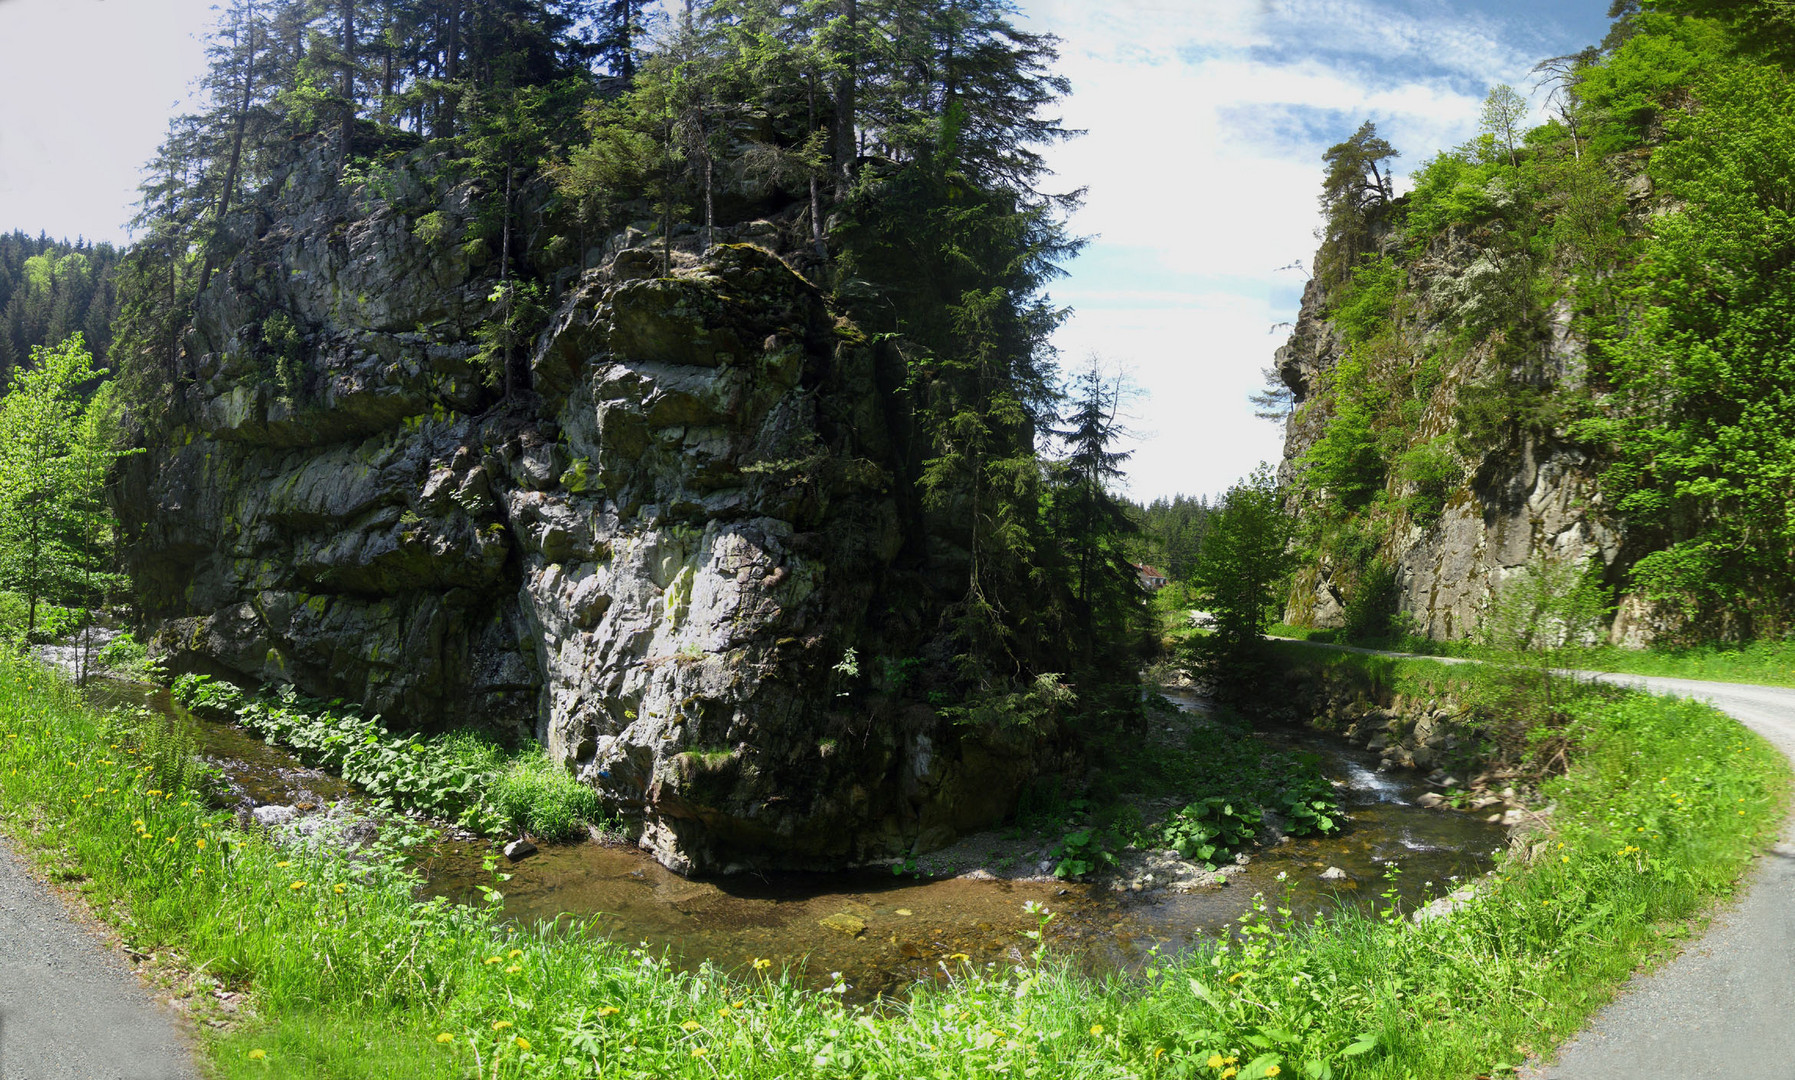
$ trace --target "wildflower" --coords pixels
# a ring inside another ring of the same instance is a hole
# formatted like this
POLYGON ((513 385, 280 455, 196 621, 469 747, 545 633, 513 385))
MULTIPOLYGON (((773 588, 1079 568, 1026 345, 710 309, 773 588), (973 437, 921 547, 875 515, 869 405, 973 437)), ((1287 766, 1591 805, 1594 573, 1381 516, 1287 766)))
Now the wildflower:
POLYGON ((1100 1024, 1094 1024, 1090 1029, 1090 1035, 1094 1037, 1101 1036, 1104 1030, 1103 1026, 1100 1024))
POLYGON ((436 1037, 436 1042, 440 1044, 445 1044, 452 1043, 455 1039, 454 1035, 448 1032, 441 1032, 436 1037))
POLYGON ((753 965, 754 970, 759 971, 765 970, 771 966, 771 961, 763 958, 758 958, 753 961, 753 965))
POLYGON ((1231 1067, 1223 1071, 1220 1075, 1222 1080, 1228 1080, 1237 1075, 1239 1069, 1231 1067))
POLYGON ((490 965, 502 962, 500 956, 488 956, 482 963, 486 965, 490 965))
POLYGON ((1265 1075, 1268 1077, 1274 1077, 1280 1074, 1281 1069, 1278 1065, 1272 1064, 1266 1070, 1265 1075))
POLYGON ((1207 1066, 1211 1069, 1218 1069, 1222 1068, 1224 1064, 1224 1060, 1220 1054, 1212 1054, 1206 1062, 1207 1066))
POLYGON ((689 1020, 682 1023, 679 1027, 688 1032, 693 1032, 701 1029, 701 1024, 694 1020, 689 1020))
POLYGON ((169 844, 177 844, 178 842, 177 838, 174 837, 170 837, 165 841, 169 844))
POLYGON ((732 1003, 732 1008, 736 1009, 740 1009, 744 1008, 746 1003, 744 999, 740 1001, 736 1001, 732 1003))
POLYGON ((1561 856, 1561 861, 1565 863, 1570 862, 1569 856, 1561 856))
POLYGON ((530 1051, 531 1045, 523 1036, 517 1036, 513 1040, 520 1051, 530 1051))
POLYGON ((600 1007, 596 1014, 601 1018, 607 1017, 618 1014, 621 1011, 616 1007, 610 1006, 600 1007))
POLYGON ((1247 972, 1241 971, 1230 976, 1226 981, 1231 984, 1245 977, 1246 973, 1247 972))
POLYGON ((512 1022, 505 1020, 500 1020, 492 1022, 491 1029, 496 1032, 504 1030, 513 1026, 512 1022))
POLYGON ((196 849, 203 850, 207 846, 207 842, 203 837, 195 841, 196 849))
POLYGON ((726 1005, 718 1009, 717 1015, 721 1017, 727 1017, 730 1013, 730 1008, 726 1005))
POLYGON ((345 892, 346 886, 340 882, 333 885, 333 892, 337 895, 341 895, 345 892))
POLYGON ((145 825, 145 822, 142 818, 132 820, 132 825, 141 828, 145 825))
POLYGON ((247 1053, 250 1060, 265 1060, 266 1056, 266 1051, 260 1048, 254 1048, 247 1053))
POLYGON ((301 880, 290 883, 289 890, 296 892, 301 891, 307 887, 307 883, 301 880))
POLYGON ((708 1053, 708 1049, 704 1047, 694 1047, 691 1052, 691 1056, 694 1058, 704 1058, 708 1053))
POLYGON ((513 948, 507 955, 508 957, 514 959, 523 955, 523 950, 513 948))
POLYGON ((514 974, 518 973, 522 970, 520 965, 513 964, 508 966, 504 969, 506 974, 514 974))
POLYGON ((290 860, 281 860, 275 864, 277 868, 286 868, 291 866, 292 864, 290 860))

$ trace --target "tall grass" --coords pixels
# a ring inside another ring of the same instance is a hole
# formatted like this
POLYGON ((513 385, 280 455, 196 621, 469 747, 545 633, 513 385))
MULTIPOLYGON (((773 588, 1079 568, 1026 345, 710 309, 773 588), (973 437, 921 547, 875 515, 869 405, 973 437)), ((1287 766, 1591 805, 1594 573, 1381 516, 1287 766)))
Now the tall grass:
POLYGON ((145 753, 52 677, 15 660, 0 661, 0 824, 43 862, 80 876, 89 899, 141 950, 171 948, 247 995, 246 1021, 232 1031, 207 1033, 205 1051, 219 1077, 833 1077, 958 1080, 980 1077, 1471 1077, 1503 1067, 1567 1034, 1685 919, 1728 889, 1779 822, 1788 767, 1766 744, 1706 707, 1637 696, 1575 705, 1581 752, 1554 787, 1556 835, 1525 856, 1506 859, 1484 893, 1453 917, 1414 924, 1396 910, 1294 926, 1276 898, 1263 900, 1230 940, 1130 976, 1091 981, 1054 960, 1050 941, 1039 962, 1011 970, 943 956, 944 984, 874 1009, 843 1005, 839 993, 805 991, 770 969, 682 974, 641 951, 586 935, 504 926, 493 908, 420 901, 397 853, 358 863, 325 853, 284 852, 139 762, 145 753))

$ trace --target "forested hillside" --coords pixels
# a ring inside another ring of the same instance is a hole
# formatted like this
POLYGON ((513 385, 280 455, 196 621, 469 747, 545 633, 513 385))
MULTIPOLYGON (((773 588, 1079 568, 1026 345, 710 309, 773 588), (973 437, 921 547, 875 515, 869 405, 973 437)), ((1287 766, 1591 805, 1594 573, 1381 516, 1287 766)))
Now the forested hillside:
POLYGON ((71 332, 82 332, 96 359, 104 363, 118 302, 111 277, 120 255, 113 245, 51 241, 46 235, 34 239, 20 231, 0 235, 0 387, 13 368, 28 361, 33 347, 59 345, 71 332))
POLYGON ((1390 181, 1393 150, 1370 123, 1330 151, 1322 202, 1328 223, 1298 325, 1277 368, 1299 407, 1289 421, 1284 471, 1300 513, 1305 559, 1286 617, 1372 635, 1411 627, 1441 638, 1465 636, 1504 581, 1582 565, 1615 605, 1615 641, 1776 638, 1795 626, 1795 291, 1790 193, 1795 190, 1795 86, 1788 69, 1795 33, 1783 6, 1730 0, 1617 1, 1612 31, 1598 47, 1543 62, 1536 71, 1550 97, 1551 119, 1529 128, 1524 100, 1507 86, 1489 94, 1479 138, 1424 161, 1401 196, 1390 181))

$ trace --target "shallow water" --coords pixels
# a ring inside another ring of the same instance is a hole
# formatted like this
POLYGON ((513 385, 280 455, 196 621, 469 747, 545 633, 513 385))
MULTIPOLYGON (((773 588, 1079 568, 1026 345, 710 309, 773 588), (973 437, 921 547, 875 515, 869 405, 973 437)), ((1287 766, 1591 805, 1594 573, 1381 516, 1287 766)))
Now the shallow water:
MULTIPOLYGON (((1347 828, 1336 837, 1295 839, 1259 851, 1226 885, 1183 894, 1158 889, 1134 894, 1092 884, 967 878, 923 880, 876 871, 755 875, 706 880, 682 878, 633 847, 592 844, 550 846, 517 864, 501 865, 504 913, 521 924, 554 923, 567 932, 603 934, 693 969, 706 961, 725 970, 747 970, 757 958, 791 970, 810 986, 827 987, 839 972, 853 1000, 889 995, 967 964, 1020 964, 1035 944, 1024 934, 1038 925, 1023 905, 1033 900, 1056 913, 1048 933, 1049 948, 1094 973, 1139 967, 1154 954, 1176 951, 1227 932, 1259 893, 1279 897, 1304 920, 1345 905, 1372 909, 1393 887, 1406 911, 1450 890, 1452 882, 1485 873, 1506 839, 1503 827, 1466 814, 1420 807, 1413 800, 1428 788, 1416 775, 1379 772, 1377 756, 1310 732, 1291 730, 1255 736, 1321 755, 1323 771, 1336 782, 1349 813, 1347 828), (1319 880, 1329 866, 1347 872, 1346 881, 1319 880)), ((226 802, 238 806, 335 800, 356 789, 240 728, 192 716, 154 688, 99 681, 90 693, 99 704, 145 705, 191 730, 204 757, 221 770, 226 802)), ((493 852, 485 842, 444 840, 419 858, 427 892, 475 903, 494 878, 481 865, 493 852)), ((1180 708, 1201 710, 1199 700, 1171 695, 1180 708)))

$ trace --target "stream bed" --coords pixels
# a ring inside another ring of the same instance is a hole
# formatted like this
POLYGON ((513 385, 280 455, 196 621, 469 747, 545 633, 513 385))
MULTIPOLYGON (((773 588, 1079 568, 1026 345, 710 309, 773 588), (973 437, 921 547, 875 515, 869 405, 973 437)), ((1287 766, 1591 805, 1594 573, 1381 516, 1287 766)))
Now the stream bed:
MULTIPOLYGON (((1254 736, 1321 755, 1323 772, 1335 783, 1349 818, 1339 836, 1290 839, 1254 850, 1247 864, 1230 868, 1224 884, 1204 885, 1187 892, 1149 888, 1134 892, 1106 884, 998 876, 981 870, 950 877, 918 878, 880 869, 824 874, 771 874, 695 880, 672 873, 632 845, 594 843, 551 845, 515 864, 499 864, 510 879, 497 883, 483 865, 495 850, 487 841, 444 837, 418 855, 426 893, 479 903, 482 885, 498 884, 506 917, 521 923, 555 923, 570 933, 598 933, 692 968, 707 961, 725 970, 745 970, 762 958, 817 988, 844 980, 851 1001, 893 994, 919 981, 944 978, 962 965, 1022 963, 1035 944, 1025 935, 1037 922, 1023 907, 1031 900, 1053 911, 1048 947, 1093 974, 1132 968, 1226 932, 1260 894, 1279 896, 1304 919, 1349 904, 1368 909, 1382 903, 1389 869, 1407 911, 1490 869, 1507 836, 1503 826, 1466 813, 1421 807, 1415 800, 1430 788, 1416 775, 1377 771, 1378 756, 1309 731, 1283 731, 1254 736)), ((204 757, 221 771, 225 803, 243 810, 273 803, 310 811, 356 794, 353 787, 234 725, 200 719, 172 704, 164 690, 95 680, 95 704, 146 706, 191 730, 204 757)), ((995 857, 1014 833, 985 833, 995 857)), ((1170 695, 1182 710, 1200 710, 1196 700, 1170 695)))

